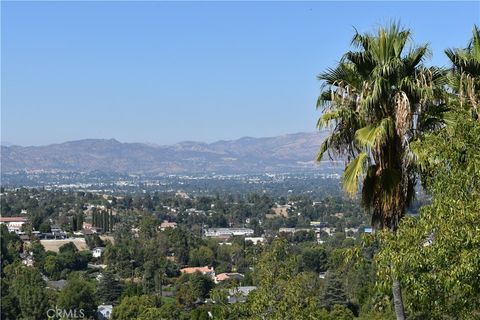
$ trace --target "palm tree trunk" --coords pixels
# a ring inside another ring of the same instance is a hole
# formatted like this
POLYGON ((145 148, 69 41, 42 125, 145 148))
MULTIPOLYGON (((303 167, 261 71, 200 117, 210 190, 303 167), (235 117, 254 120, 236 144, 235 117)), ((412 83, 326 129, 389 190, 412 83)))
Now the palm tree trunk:
POLYGON ((405 320, 405 316, 403 300, 402 296, 401 289, 400 281, 395 277, 394 276, 392 283, 392 289, 394 305, 394 308, 397 320, 405 320))

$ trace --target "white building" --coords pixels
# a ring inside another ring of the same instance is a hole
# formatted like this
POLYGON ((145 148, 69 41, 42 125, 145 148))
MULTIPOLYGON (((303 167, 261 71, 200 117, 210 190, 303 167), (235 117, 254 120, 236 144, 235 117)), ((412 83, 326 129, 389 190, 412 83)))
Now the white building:
POLYGON ((279 233, 295 233, 301 231, 309 232, 313 230, 314 229, 306 228, 279 228, 279 233))
POLYGON ((97 258, 101 257, 103 253, 105 250, 105 248, 103 247, 97 247, 92 250, 92 257, 97 258))
POLYGON ((6 224, 7 228, 9 232, 14 232, 18 234, 23 231, 22 230, 23 225, 29 220, 25 217, 0 217, 0 224, 6 224))
POLYGON ((240 236, 250 236, 254 234, 254 230, 249 228, 211 228, 205 230, 205 236, 208 237, 221 237, 240 236))

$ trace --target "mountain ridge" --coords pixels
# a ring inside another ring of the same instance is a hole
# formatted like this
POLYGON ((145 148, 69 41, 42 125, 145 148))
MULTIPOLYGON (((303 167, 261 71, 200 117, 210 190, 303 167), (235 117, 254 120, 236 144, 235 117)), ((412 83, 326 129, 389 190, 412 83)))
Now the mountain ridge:
POLYGON ((115 139, 85 139, 41 146, 1 146, 1 165, 2 173, 8 173, 29 170, 90 171, 100 171, 122 173, 195 173, 207 172, 230 173, 247 173, 251 172, 301 170, 315 167, 314 158, 321 144, 328 133, 324 131, 318 132, 303 132, 270 137, 244 137, 233 140, 220 140, 209 143, 193 141, 184 141, 169 145, 160 145, 149 143, 127 142, 121 142, 115 139))

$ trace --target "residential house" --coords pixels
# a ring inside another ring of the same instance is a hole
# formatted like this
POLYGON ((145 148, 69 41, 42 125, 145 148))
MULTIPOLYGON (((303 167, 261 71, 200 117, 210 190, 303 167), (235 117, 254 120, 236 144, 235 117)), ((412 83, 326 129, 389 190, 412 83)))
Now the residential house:
POLYGON ((222 273, 215 276, 214 282, 217 284, 220 282, 228 280, 236 280, 240 281, 244 279, 244 275, 243 274, 232 272, 234 273, 222 273))
POLYGON ((24 224, 28 222, 28 218, 26 217, 0 217, 0 224, 4 224, 6 225, 9 232, 14 232, 18 234, 22 232, 22 228, 24 224))
POLYGON ((205 267, 189 267, 181 269, 180 270, 181 273, 184 274, 192 274, 198 272, 199 272, 204 275, 210 276, 213 279, 215 279, 215 272, 213 267, 203 266, 205 267))
POLYGON ((92 257, 95 258, 100 258, 105 250, 105 247, 95 247, 92 251, 92 257))
POLYGON ((279 228, 279 233, 293 233, 301 231, 305 231, 308 232, 313 230, 309 228, 279 228))
POLYGON ((169 222, 168 220, 164 220, 160 225, 160 229, 161 231, 165 231, 167 228, 171 228, 175 229, 177 227, 177 223, 173 222, 169 222))

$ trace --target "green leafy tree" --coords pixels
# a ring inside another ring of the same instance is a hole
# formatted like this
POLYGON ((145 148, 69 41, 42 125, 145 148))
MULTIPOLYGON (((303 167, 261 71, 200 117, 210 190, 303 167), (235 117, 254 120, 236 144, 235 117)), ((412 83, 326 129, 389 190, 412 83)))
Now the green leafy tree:
POLYGON ((332 310, 329 315, 329 318, 333 320, 352 320, 355 318, 354 315, 351 310, 346 307, 342 305, 334 305, 332 310))
POLYGON ((480 317, 480 309, 478 303, 480 296, 480 283, 477 278, 480 273, 480 235, 478 228, 480 220, 480 124, 466 112, 456 111, 454 124, 433 135, 427 137, 413 146, 416 150, 423 171, 425 184, 432 197, 432 203, 422 208, 420 218, 409 218, 403 221, 397 234, 382 234, 382 248, 377 258, 381 271, 380 276, 383 281, 393 273, 401 274, 405 289, 407 305, 413 314, 430 319, 474 319, 480 317))
POLYGON ((61 271, 60 268, 59 263, 58 265, 56 255, 48 255, 45 259, 44 266, 43 264, 43 269, 46 274, 50 276, 54 276, 56 274, 61 271))
POLYGON ((311 248, 307 248, 301 253, 300 260, 302 270, 315 272, 318 273, 323 272, 327 270, 328 258, 326 250, 322 247, 315 247, 311 248))
MULTIPOLYGON (((346 157, 347 163, 342 180, 344 189, 351 195, 355 195, 361 184, 362 203, 372 214, 372 224, 376 229, 385 228, 395 231, 414 197, 414 189, 416 182, 413 159, 408 143, 426 131, 434 129, 446 107, 438 103, 443 100, 444 73, 437 69, 424 67, 422 63, 429 48, 425 45, 406 49, 411 34, 409 30, 403 30, 397 23, 387 27, 381 27, 376 34, 364 34, 356 33, 351 42, 360 50, 347 52, 336 68, 331 69, 317 77, 325 83, 316 106, 324 111, 318 122, 318 128, 333 125, 332 134, 324 141, 317 156, 317 160, 321 160, 325 153, 346 157)), ((393 293, 397 320, 405 318, 399 279, 393 279, 393 293)))
POLYGON ((88 281, 82 279, 78 277, 73 277, 68 280, 67 285, 63 288, 59 295, 57 303, 60 308, 67 310, 71 310, 75 312, 80 316, 80 311, 87 317, 91 317, 95 314, 96 308, 94 284, 88 281))
POLYGON ((111 320, 124 320, 137 319, 137 317, 142 317, 142 314, 150 314, 153 312, 148 310, 152 308, 156 308, 160 306, 160 302, 155 297, 148 295, 138 296, 124 297, 118 305, 113 308, 111 320))
POLYGON ((190 250, 189 257, 189 264, 193 266, 211 266, 213 263, 215 258, 213 252, 209 247, 205 246, 202 246, 197 249, 194 249, 190 250))
POLYGON ((39 227, 39 231, 43 233, 47 233, 51 232, 51 225, 47 222, 43 222, 39 227))
POLYGON ((47 257, 47 251, 46 253, 45 249, 39 240, 34 239, 30 244, 29 250, 32 252, 34 259, 34 266, 40 270, 43 271, 46 255, 47 257))
POLYGON ((327 312, 319 307, 319 298, 321 286, 318 275, 311 272, 302 272, 298 273, 297 266, 298 264, 297 257, 292 250, 292 248, 285 239, 277 239, 271 245, 260 257, 258 261, 255 265, 255 277, 257 288, 249 294, 246 303, 236 307, 239 314, 238 318, 255 319, 261 318, 276 319, 324 319, 327 312))
POLYGON ((197 301, 204 301, 208 297, 211 290, 214 286, 214 282, 209 276, 203 275, 198 272, 191 274, 186 274, 182 275, 178 281, 179 282, 177 296, 177 301, 181 304, 188 308, 192 308, 197 301))
POLYGON ((23 248, 23 243, 19 237, 19 236, 14 233, 10 233, 7 228, 5 224, 0 224, 0 241, 1 255, 0 257, 2 273, 3 275, 3 269, 6 265, 14 262, 19 260, 19 255, 23 248))
POLYGON ((11 320, 16 319, 20 312, 17 299, 15 295, 11 292, 9 284, 3 276, 0 280, 1 282, 1 291, 0 289, 1 297, 0 319, 11 320))
POLYGON ((187 318, 184 312, 181 311, 182 307, 175 303, 165 303, 159 308, 153 308, 151 307, 144 310, 142 312, 137 318, 137 320, 149 320, 166 319, 170 320, 185 319, 187 318))
MULTIPOLYGON (((14 315, 22 319, 45 319, 48 306, 48 301, 45 289, 45 283, 37 269, 20 265, 12 264, 7 267, 5 271, 10 293, 13 298, 9 301, 14 301, 18 303, 19 314, 14 315)), ((3 305, 4 301, 2 301, 2 309, 3 305)))

